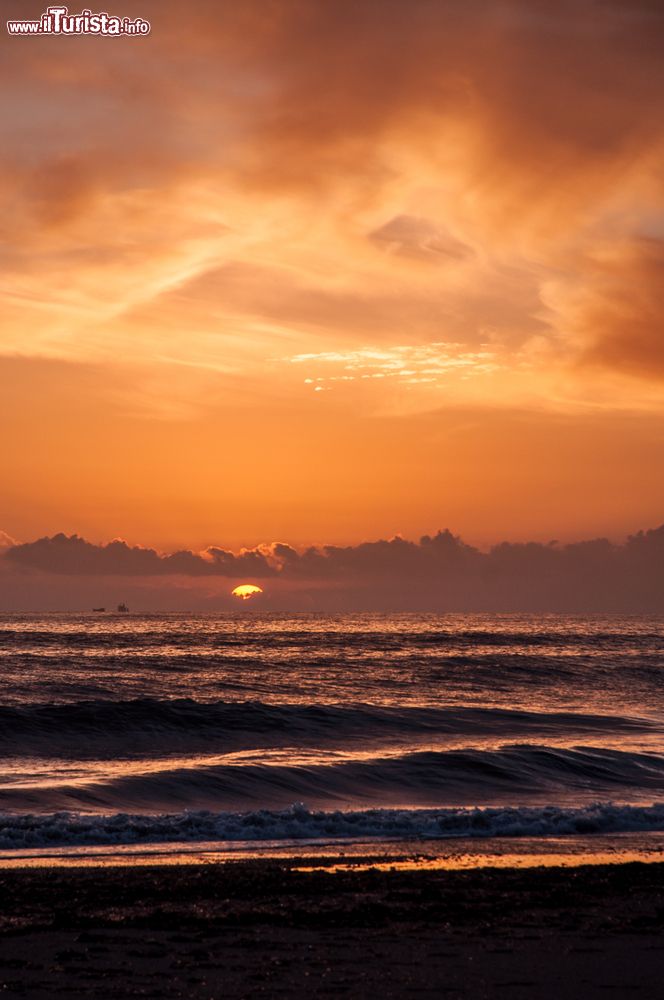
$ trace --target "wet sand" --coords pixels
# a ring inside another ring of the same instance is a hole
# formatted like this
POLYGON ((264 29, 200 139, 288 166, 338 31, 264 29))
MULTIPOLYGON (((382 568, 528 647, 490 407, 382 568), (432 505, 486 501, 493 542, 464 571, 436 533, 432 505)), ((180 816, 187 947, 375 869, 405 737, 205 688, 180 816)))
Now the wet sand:
POLYGON ((659 997, 664 973, 664 863, 514 869, 444 870, 405 867, 373 869, 366 864, 330 872, 330 858, 291 858, 192 865, 15 869, 0 871, 0 995, 10 997, 185 998, 299 997, 406 998, 411 997, 530 998, 659 997))

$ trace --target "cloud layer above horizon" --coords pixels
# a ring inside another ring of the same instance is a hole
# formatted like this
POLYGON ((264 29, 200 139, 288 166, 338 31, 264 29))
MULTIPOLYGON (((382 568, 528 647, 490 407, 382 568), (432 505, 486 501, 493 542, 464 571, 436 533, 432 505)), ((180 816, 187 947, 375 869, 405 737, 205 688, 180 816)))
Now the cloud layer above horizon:
POLYGON ((230 594, 236 583, 260 583, 265 592, 257 604, 264 610, 365 610, 660 611, 664 597, 664 578, 661 571, 664 548, 664 526, 629 536, 622 545, 601 538, 567 545, 501 542, 485 552, 467 544, 448 530, 412 542, 399 537, 347 546, 322 546, 298 550, 284 543, 272 543, 236 553, 213 545, 201 552, 181 551, 169 554, 115 540, 106 544, 93 544, 75 535, 60 534, 21 544, 7 543, 0 551, 0 599, 9 610, 14 604, 12 589, 19 583, 20 593, 29 593, 32 584, 36 607, 57 603, 61 594, 77 593, 77 581, 84 577, 87 586, 80 592, 113 592, 139 583, 138 598, 148 610, 180 601, 179 610, 189 607, 226 609, 234 604, 230 594))

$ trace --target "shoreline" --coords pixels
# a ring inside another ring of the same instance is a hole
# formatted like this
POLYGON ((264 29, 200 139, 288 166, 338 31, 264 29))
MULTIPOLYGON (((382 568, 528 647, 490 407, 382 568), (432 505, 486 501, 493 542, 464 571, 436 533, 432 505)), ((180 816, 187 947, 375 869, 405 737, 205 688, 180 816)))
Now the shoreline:
POLYGON ((204 998, 331 996, 374 999, 378 990, 386 997, 517 997, 541 1000, 658 994, 664 969, 664 862, 581 865, 574 867, 399 870, 375 867, 376 855, 359 856, 351 869, 317 870, 315 865, 331 860, 302 853, 287 859, 237 860, 215 864, 6 869, 0 872, 0 988, 9 996, 204 998))
POLYGON ((647 864, 664 862, 664 831, 623 832, 565 835, 414 838, 340 838, 261 841, 192 841, 138 842, 131 844, 92 844, 0 850, 0 871, 37 868, 188 866, 269 861, 289 865, 315 856, 323 869, 375 866, 405 870, 425 869, 460 870, 491 868, 579 867, 585 865, 611 865, 637 862, 647 864))

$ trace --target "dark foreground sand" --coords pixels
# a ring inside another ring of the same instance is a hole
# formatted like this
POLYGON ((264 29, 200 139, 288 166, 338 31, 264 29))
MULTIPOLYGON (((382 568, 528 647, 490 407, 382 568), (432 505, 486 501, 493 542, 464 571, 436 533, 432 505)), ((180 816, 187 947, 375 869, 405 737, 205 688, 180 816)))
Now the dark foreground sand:
POLYGON ((658 998, 664 996, 664 863, 518 870, 297 872, 292 861, 255 861, 199 866, 12 870, 0 872, 0 996, 71 997, 239 998, 243 997, 464 998, 658 998))

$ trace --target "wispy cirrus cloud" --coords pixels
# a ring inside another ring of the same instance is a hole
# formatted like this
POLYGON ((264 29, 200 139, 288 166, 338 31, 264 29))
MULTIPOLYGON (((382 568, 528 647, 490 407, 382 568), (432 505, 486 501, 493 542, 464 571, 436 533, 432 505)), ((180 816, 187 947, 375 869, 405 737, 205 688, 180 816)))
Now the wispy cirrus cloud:
MULTIPOLYGON (((516 0, 475 7, 454 0, 371 3, 342 2, 305 9, 294 0, 266 8, 262 1, 224 8, 199 0, 183 26, 178 5, 146 1, 145 12, 157 26, 149 39, 112 44, 98 39, 31 39, 28 44, 5 38, 6 161, 0 191, 5 193, 5 279, 0 293, 5 351, 112 363, 118 352, 137 367, 161 364, 159 356, 226 367, 236 356, 239 330, 244 342, 243 370, 269 391, 281 391, 265 361, 275 350, 266 329, 282 329, 297 353, 329 353, 348 346, 455 343, 461 364, 493 329, 509 363, 534 341, 547 347, 530 377, 543 402, 551 393, 552 368, 590 395, 601 375, 593 365, 582 371, 574 362, 587 356, 568 326, 569 303, 548 293, 552 283, 572 284, 585 272, 590 296, 596 293, 596 275, 580 266, 600 240, 607 250, 647 231, 663 208, 658 169, 663 142, 664 81, 655 40, 664 37, 663 14, 644 0, 629 6, 561 3, 554 12, 516 0), (155 352, 155 329, 169 349, 155 352)), ((639 298, 620 330, 621 352, 606 351, 603 360, 614 375, 658 379, 658 368, 638 363, 643 340, 628 333, 648 305, 639 298), (637 361, 624 365, 633 342, 637 361)), ((587 308, 584 321, 600 337, 601 317, 587 308)), ((622 394, 639 406, 639 391, 623 379, 622 394)), ((164 367, 161 393, 166 394, 172 373, 164 367)))
POLYGON ((332 388, 334 383, 381 379, 394 379, 406 386, 415 386, 425 384, 440 384, 450 376, 466 378, 494 373, 501 369, 499 354, 488 345, 480 345, 480 351, 463 351, 463 345, 435 342, 423 345, 397 345, 384 349, 361 348, 356 350, 298 354, 283 360, 305 367, 308 372, 331 371, 330 375, 307 375, 303 380, 304 384, 316 390, 332 388))

